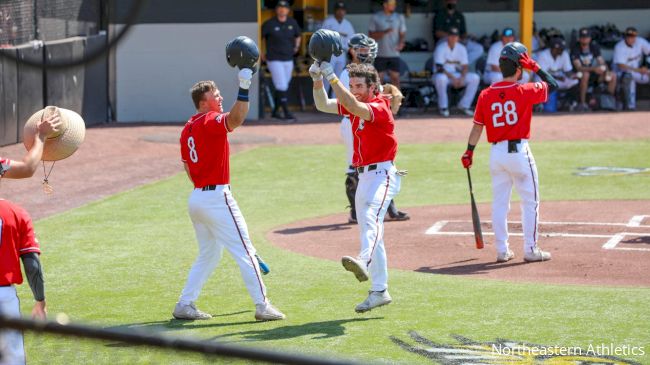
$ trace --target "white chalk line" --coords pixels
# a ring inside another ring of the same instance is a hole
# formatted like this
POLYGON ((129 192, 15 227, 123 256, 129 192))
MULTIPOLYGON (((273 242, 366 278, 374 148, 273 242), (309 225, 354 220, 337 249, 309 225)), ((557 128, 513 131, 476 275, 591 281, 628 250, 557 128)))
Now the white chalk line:
MULTIPOLYGON (((602 248, 608 250, 643 251, 650 251, 650 248, 617 247, 618 244, 628 236, 650 236, 650 233, 620 232, 612 235, 594 234, 584 234, 568 233, 551 232, 547 233, 540 233, 540 236, 547 237, 587 238, 604 238, 608 239, 602 248)), ((600 226, 620 226, 629 227, 650 228, 650 226, 639 224, 649 215, 638 215, 633 217, 626 223, 590 222, 539 222, 540 225, 577 225, 600 226)), ((473 236, 475 232, 455 231, 440 232, 449 223, 472 223, 472 221, 466 220, 443 220, 437 222, 425 231, 426 235, 468 236, 473 236)), ((509 233, 510 236, 515 236, 522 237, 524 233, 509 233)), ((483 235, 490 236, 494 236, 494 232, 483 232, 483 235)), ((517 223, 521 224, 521 221, 509 221, 509 223, 517 223)), ((491 223, 491 221, 482 221, 485 223, 491 223)))

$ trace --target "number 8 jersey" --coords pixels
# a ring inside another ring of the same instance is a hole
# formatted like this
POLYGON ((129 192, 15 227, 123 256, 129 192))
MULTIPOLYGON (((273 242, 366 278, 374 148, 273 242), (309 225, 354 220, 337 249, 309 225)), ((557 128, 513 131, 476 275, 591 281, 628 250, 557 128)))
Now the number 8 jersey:
POLYGON ((495 143, 506 140, 523 139, 529 139, 533 105, 546 102, 547 98, 548 86, 545 82, 540 82, 520 84, 506 81, 502 81, 493 84, 480 93, 475 110, 474 123, 485 126, 488 142, 495 143))
POLYGON ((229 143, 226 135, 230 132, 227 125, 228 113, 207 112, 194 115, 185 125, 180 137, 181 157, 183 162, 187 164, 191 178, 196 188, 201 188, 208 185, 224 185, 229 184, 229 143))

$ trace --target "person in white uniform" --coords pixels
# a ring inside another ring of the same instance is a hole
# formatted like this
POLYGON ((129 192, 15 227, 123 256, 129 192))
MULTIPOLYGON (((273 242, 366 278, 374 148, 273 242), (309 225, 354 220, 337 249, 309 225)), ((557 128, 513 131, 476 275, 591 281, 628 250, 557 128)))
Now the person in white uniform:
MULTIPOLYGON (((492 84, 504 80, 499 66, 499 60, 502 49, 507 44, 515 41, 515 33, 513 29, 514 28, 506 27, 502 32, 500 41, 493 43, 489 49, 483 76, 483 81, 487 84, 492 84)), ((524 83, 529 81, 530 77, 528 73, 522 73, 522 79, 518 82, 524 83)))
POLYGON ((548 48, 539 52, 536 60, 540 67, 554 77, 558 84, 558 90, 568 90, 579 84, 579 80, 573 70, 573 66, 569 54, 566 50, 566 43, 563 39, 555 37, 551 39, 550 43, 548 48))
POLYGON ((624 107, 629 110, 636 110, 636 83, 645 84, 650 83, 650 70, 645 66, 641 66, 644 56, 650 54, 650 45, 648 41, 642 37, 638 37, 638 31, 633 27, 628 27, 624 34, 624 39, 618 42, 614 49, 613 66, 621 83, 621 86, 624 98, 624 107))
POLYGON ((471 106, 477 91, 480 79, 477 73, 469 72, 468 63, 468 56, 466 48, 459 41, 459 32, 458 28, 453 27, 448 30, 447 41, 442 43, 437 46, 433 54, 434 64, 434 80, 435 86, 438 96, 438 103, 440 114, 445 117, 449 117, 448 94, 448 85, 455 89, 466 88, 458 105, 462 112, 469 116, 474 116, 471 106))
MULTIPOLYGON (((347 63, 347 58, 348 44, 350 39, 355 32, 354 28, 349 20, 345 19, 346 11, 346 7, 344 2, 339 1, 334 4, 334 14, 325 19, 322 25, 322 28, 338 32, 340 34, 344 52, 338 56, 333 55, 330 61, 330 63, 334 69, 335 74, 340 77, 347 63)), ((325 88, 329 93, 330 87, 329 82, 325 82, 325 88)))

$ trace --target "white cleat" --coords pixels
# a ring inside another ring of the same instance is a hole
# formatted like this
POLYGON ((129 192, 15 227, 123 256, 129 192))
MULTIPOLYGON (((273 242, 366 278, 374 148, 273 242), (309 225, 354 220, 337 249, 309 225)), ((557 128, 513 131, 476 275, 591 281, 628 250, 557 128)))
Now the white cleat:
POLYGON ((265 321, 282 320, 287 317, 270 303, 266 303, 264 304, 257 304, 256 306, 255 319, 259 321, 265 321))
POLYGON ((514 252, 508 249, 507 251, 502 253, 498 253, 496 261, 499 263, 507 262, 515 258, 514 252))
POLYGON ((363 313, 371 310, 375 308, 389 304, 393 301, 389 294, 387 290, 385 290, 381 292, 375 291, 369 291, 369 294, 365 301, 355 307, 355 311, 358 313, 363 313))
POLYGON ((543 251, 537 246, 535 246, 529 251, 525 252, 524 257, 524 261, 528 262, 532 262, 547 261, 551 259, 551 255, 549 252, 543 251))
POLYGON ((211 315, 202 311, 197 308, 194 303, 186 304, 181 304, 179 301, 176 305, 172 314, 174 318, 178 319, 187 320, 206 320, 212 318, 211 315))
POLYGON ((368 274, 367 270, 366 265, 359 260, 349 256, 344 256, 341 260, 343 266, 346 270, 351 272, 354 274, 358 281, 362 282, 368 280, 368 274))
POLYGON ((448 109, 446 108, 442 108, 444 109, 440 109, 440 114, 444 117, 449 117, 450 114, 448 109))

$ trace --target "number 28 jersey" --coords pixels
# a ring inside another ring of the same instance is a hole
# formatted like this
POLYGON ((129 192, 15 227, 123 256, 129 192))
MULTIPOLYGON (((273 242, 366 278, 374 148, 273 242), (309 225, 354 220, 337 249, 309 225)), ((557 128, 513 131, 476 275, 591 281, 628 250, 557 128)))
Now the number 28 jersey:
POLYGON ((182 161, 188 165, 190 176, 196 189, 209 185, 222 185, 229 184, 229 143, 227 137, 229 130, 227 125, 228 113, 207 112, 194 115, 185 125, 181 133, 180 142, 182 161))
POLYGON ((485 126, 488 142, 494 143, 506 140, 521 139, 529 139, 533 106, 547 101, 548 85, 544 82, 527 83, 521 84, 505 81, 492 84, 480 93, 477 103, 474 116, 474 123, 485 126))

